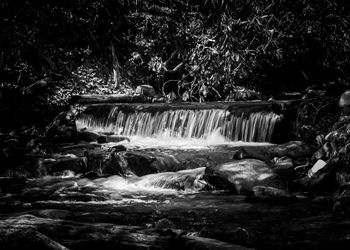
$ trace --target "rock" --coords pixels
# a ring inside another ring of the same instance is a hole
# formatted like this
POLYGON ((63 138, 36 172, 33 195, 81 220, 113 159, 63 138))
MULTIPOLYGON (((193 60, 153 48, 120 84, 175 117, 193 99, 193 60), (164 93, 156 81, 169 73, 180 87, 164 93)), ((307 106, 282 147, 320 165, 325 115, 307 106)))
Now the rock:
POLYGON ((89 142, 97 141, 97 140, 100 136, 99 134, 92 132, 86 131, 82 131, 84 132, 79 132, 78 135, 78 139, 81 140, 89 142))
POLYGON ((247 245, 251 245, 253 242, 253 237, 250 232, 246 229, 241 227, 239 227, 230 232, 230 237, 232 237, 232 241, 240 244, 247 245))
POLYGON ((333 204, 334 201, 332 196, 323 196, 319 195, 321 196, 316 196, 313 200, 314 203, 322 205, 328 205, 333 204))
POLYGON ((310 145, 300 141, 292 141, 284 144, 276 145, 269 150, 269 155, 275 157, 280 157, 287 156, 294 159, 312 155, 314 151, 314 147, 310 145))
POLYGON ((56 209, 43 209, 41 210, 37 210, 33 212, 33 215, 45 218, 58 219, 66 219, 72 215, 72 212, 66 210, 56 209))
POLYGON ((117 143, 123 141, 130 141, 129 138, 121 136, 109 135, 101 135, 97 138, 97 142, 101 144, 103 143, 107 143, 112 142, 117 143))
POLYGON ((339 100, 339 106, 343 109, 343 113, 344 115, 348 115, 350 112, 350 90, 349 90, 345 92, 341 95, 341 96, 339 100))
POLYGON ((136 93, 139 94, 141 94, 147 97, 154 97, 155 95, 155 91, 153 87, 149 85, 139 85, 136 89, 136 93))
POLYGON ((253 192, 253 186, 269 186, 279 188, 284 188, 281 178, 275 173, 271 170, 265 162, 259 160, 253 159, 246 159, 244 160, 234 161, 218 165, 214 167, 207 167, 205 171, 204 179, 210 184, 219 189, 227 189, 234 192, 238 194, 249 194, 253 192))
POLYGON ((152 99, 152 103, 165 103, 166 101, 166 97, 162 96, 156 96, 152 99))
POLYGON ((346 184, 341 185, 338 190, 334 193, 335 203, 333 209, 333 213, 334 215, 338 215, 349 214, 350 194, 350 183, 346 183, 346 184))
POLYGON ((350 90, 349 90, 345 92, 341 95, 341 96, 339 100, 339 107, 349 106, 350 104, 350 90))
POLYGON ((125 151, 128 149, 123 145, 115 145, 117 146, 110 147, 108 150, 108 151, 113 152, 120 152, 125 151))
POLYGON ((105 176, 116 175, 127 176, 133 173, 128 168, 128 164, 124 157, 123 152, 111 151, 110 152, 106 151, 89 151, 88 154, 88 167, 89 171, 95 172, 99 176, 105 176))
POLYGON ((310 146, 310 145, 300 141, 291 141, 291 142, 280 144, 259 145, 259 146, 254 145, 240 146, 233 150, 236 155, 237 151, 242 151, 237 154, 241 154, 243 158, 252 158, 261 160, 265 161, 269 161, 276 157, 281 157, 286 156, 290 158, 295 159, 312 156, 315 150, 314 147, 310 146))
POLYGON ((176 228, 174 223, 168 219, 165 218, 161 219, 154 223, 156 224, 154 225, 156 229, 165 229, 169 228, 173 229, 176 228))
POLYGON ((87 159, 84 157, 71 156, 67 155, 67 156, 59 158, 43 159, 39 162, 39 166, 38 170, 41 176, 52 175, 63 175, 63 173, 67 170, 73 171, 76 174, 83 173, 87 172, 87 159))
POLYGON ((77 130, 75 122, 75 118, 76 118, 78 112, 74 109, 72 108, 71 110, 64 112, 63 112, 57 116, 51 124, 47 127, 46 132, 46 137, 58 142, 72 141, 76 141, 77 137, 77 130))
POLYGON ((110 223, 91 223, 38 217, 27 214, 11 217, 0 220, 0 244, 3 249, 55 249, 59 250, 72 249, 94 249, 104 246, 104 249, 169 249, 169 238, 153 231, 147 231, 135 226, 118 225, 110 223), (51 239, 58 240, 62 245, 51 239))
POLYGON ((195 236, 192 236, 186 235, 181 237, 181 238, 183 242, 183 246, 180 246, 184 249, 200 249, 223 250, 252 250, 252 248, 248 248, 243 246, 225 242, 213 239, 195 236))
POLYGON ((336 180, 335 173, 336 166, 336 162, 330 161, 321 169, 315 173, 308 179, 308 183, 307 184, 311 191, 316 192, 314 193, 328 192, 326 191, 331 192, 337 189, 339 185, 336 180))
POLYGON ((110 135, 111 136, 106 136, 106 139, 107 143, 112 142, 116 143, 124 141, 130 141, 130 139, 126 137, 122 136, 110 135))
POLYGON ((101 144, 106 143, 107 143, 107 139, 106 136, 100 136, 97 138, 97 142, 101 144))
POLYGON ((149 174, 157 173, 157 169, 151 165, 155 161, 155 157, 139 152, 131 152, 125 151, 127 152, 121 152, 121 154, 127 163, 127 168, 133 173, 137 176, 141 176, 149 174))
POLYGON ((85 173, 80 176, 82 178, 92 179, 96 179, 100 177, 97 173, 91 171, 86 173, 85 173))
POLYGON ((288 180, 294 172, 294 165, 292 159, 288 157, 275 157, 273 160, 273 168, 274 172, 278 174, 284 180, 288 180))
POLYGON ((240 160, 248 157, 249 156, 247 152, 243 149, 239 149, 241 150, 234 150, 233 153, 232 159, 236 160, 240 160))
POLYGON ((294 201, 296 200, 296 196, 291 194, 288 192, 284 190, 276 188, 263 186, 256 186, 252 188, 254 193, 253 196, 249 197, 248 200, 258 201, 277 202, 283 202, 281 203, 294 201))
POLYGON ((327 154, 326 153, 323 147, 322 147, 316 151, 313 155, 312 158, 316 160, 321 160, 319 159, 325 158, 323 157, 327 154))
POLYGON ((174 172, 165 172, 153 174, 146 175, 139 178, 136 183, 138 186, 149 187, 158 187, 166 189, 187 190, 199 190, 204 188, 207 184, 202 178, 204 174, 205 168, 203 167, 201 168, 185 170, 174 172))
POLYGON ((318 160, 314 165, 308 172, 308 176, 311 177, 326 165, 326 162, 322 160, 318 160))

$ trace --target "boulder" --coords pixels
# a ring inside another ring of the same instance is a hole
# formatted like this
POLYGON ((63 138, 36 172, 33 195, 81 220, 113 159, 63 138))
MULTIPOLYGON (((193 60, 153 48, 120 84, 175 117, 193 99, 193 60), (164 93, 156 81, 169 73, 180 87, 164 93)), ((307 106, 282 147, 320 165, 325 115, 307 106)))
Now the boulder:
POLYGON ((147 97, 154 97, 155 95, 155 91, 153 87, 149 85, 139 85, 136 89, 136 93, 139 94, 141 94, 147 97))
POLYGON ((312 191, 316 193, 331 192, 337 189, 339 185, 336 180, 336 169, 337 163, 334 161, 329 161, 323 168, 319 170, 315 173, 309 178, 308 177, 307 187, 312 191))
POLYGON ((207 167, 205 171, 204 179, 210 184, 219 189, 227 189, 234 192, 238 194, 249 194, 253 192, 253 186, 268 186, 278 188, 284 188, 283 183, 280 177, 270 169, 266 163, 260 160, 252 159, 246 159, 244 160, 234 161, 222 164, 212 167, 207 167))
POLYGON ((283 180, 287 180, 293 175, 294 171, 294 165, 292 159, 288 157, 275 157, 273 160, 273 168, 274 172, 281 176, 281 177, 283 180))
POLYGON ((284 144, 276 145, 275 145, 268 150, 270 157, 280 157, 287 156, 294 159, 303 157, 310 156, 314 153, 315 149, 310 145, 306 143, 299 141, 292 141, 284 144))
POLYGON ((172 228, 170 229, 176 228, 175 224, 173 222, 166 218, 162 218, 164 219, 161 219, 155 222, 154 227, 157 229, 163 229, 172 228))
POLYGON ((123 156, 120 152, 112 150, 109 151, 91 150, 86 153, 88 161, 88 170, 94 172, 99 176, 103 176, 118 175, 124 176, 128 175, 130 171, 128 171, 128 165, 123 156))
POLYGON ((127 152, 122 152, 122 154, 127 163, 128 167, 129 170, 130 168, 130 172, 134 173, 135 175, 140 176, 156 173, 158 172, 157 169, 152 163, 156 161, 156 159, 153 155, 147 154, 140 152, 129 152, 125 151, 127 152))
POLYGON ((72 108, 71 110, 64 112, 63 112, 57 116, 51 124, 47 127, 46 132, 46 137, 59 142, 71 141, 75 141, 77 138, 77 130, 75 122, 75 119, 77 115, 78 111, 72 108))
POLYGON ((102 144, 103 143, 107 143, 112 142, 116 143, 127 140, 128 142, 129 140, 127 137, 114 135, 108 135, 100 134, 93 132, 87 131, 83 131, 78 133, 78 139, 81 140, 89 142, 95 142, 95 141, 102 144))
POLYGON ((220 250, 218 249, 225 250, 247 250, 251 250, 254 248, 250 248, 239 245, 221 241, 214 239, 195 236, 185 235, 181 237, 181 241, 183 241, 183 246, 179 245, 185 249, 205 249, 220 250))
POLYGON ((155 173, 167 171, 171 171, 175 170, 178 165, 181 163, 174 157, 165 153, 141 152, 142 151, 134 152, 124 151, 126 152, 121 152, 121 154, 125 160, 130 171, 137 176, 142 176, 155 173))
POLYGON ((325 167, 326 163, 326 162, 322 160, 318 160, 308 172, 308 176, 311 177, 320 170, 325 167))
POLYGON ((166 189, 185 190, 199 190, 204 188, 208 185, 202 178, 204 174, 205 168, 204 167, 200 168, 173 172, 166 172, 146 175, 141 177, 135 182, 138 186, 149 187, 158 187, 166 189))
POLYGON ((54 158, 42 159, 39 162, 39 166, 38 171, 40 174, 40 176, 53 175, 62 175, 68 170, 69 170, 75 173, 75 174, 88 172, 87 171, 87 159, 84 157, 78 157, 74 155, 67 155, 58 158, 54 158))
POLYGON ((233 151, 234 155, 233 156, 234 159, 248 158, 252 158, 261 160, 266 161, 271 161, 275 157, 283 157, 285 156, 294 159, 306 157, 311 157, 315 150, 312 146, 303 142, 299 141, 292 141, 287 143, 281 144, 252 145, 242 146, 237 147, 233 151))
POLYGON ((248 200, 261 201, 272 202, 276 202, 281 203, 294 201, 296 200, 296 196, 284 190, 276 188, 263 186, 256 186, 252 188, 254 193, 251 197, 250 196, 248 200))
POLYGON ((78 135, 78 139, 81 140, 89 142, 97 141, 97 140, 100 136, 99 134, 92 132, 86 131, 82 131, 84 132, 79 132, 78 135))
POLYGON ((350 114, 350 90, 349 90, 345 92, 341 95, 341 96, 339 100, 339 105, 343 110, 343 114, 346 115, 350 114))

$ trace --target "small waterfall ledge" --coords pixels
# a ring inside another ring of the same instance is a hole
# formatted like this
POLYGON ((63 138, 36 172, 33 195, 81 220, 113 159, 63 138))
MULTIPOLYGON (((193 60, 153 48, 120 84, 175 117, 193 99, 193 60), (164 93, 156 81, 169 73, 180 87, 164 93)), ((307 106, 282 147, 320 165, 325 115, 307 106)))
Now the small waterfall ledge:
POLYGON ((167 106, 162 104, 135 105, 115 104, 111 105, 99 104, 89 106, 80 116, 77 120, 77 128, 80 130, 95 131, 125 136, 157 137, 162 136, 180 139, 205 139, 214 134, 223 137, 228 141, 261 142, 270 142, 274 131, 275 126, 279 119, 279 115, 275 114, 267 103, 253 103, 250 105, 239 103, 230 104, 224 103, 212 103, 207 105, 184 104, 167 106))

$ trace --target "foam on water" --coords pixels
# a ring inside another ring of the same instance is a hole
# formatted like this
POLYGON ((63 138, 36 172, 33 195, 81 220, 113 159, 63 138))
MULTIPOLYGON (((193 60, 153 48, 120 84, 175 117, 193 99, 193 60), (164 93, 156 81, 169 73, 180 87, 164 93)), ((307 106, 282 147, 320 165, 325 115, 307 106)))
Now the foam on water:
POLYGON ((217 109, 193 110, 169 110, 152 113, 139 111, 128 113, 122 110, 121 111, 118 106, 113 108, 105 115, 91 113, 81 115, 77 122, 77 128, 84 130, 118 135, 138 138, 156 138, 158 142, 167 141, 167 144, 178 144, 183 141, 204 141, 203 143, 216 145, 234 141, 255 142, 270 142, 274 128, 279 116, 272 112, 255 112, 247 114, 243 113, 235 115, 225 110, 217 109))

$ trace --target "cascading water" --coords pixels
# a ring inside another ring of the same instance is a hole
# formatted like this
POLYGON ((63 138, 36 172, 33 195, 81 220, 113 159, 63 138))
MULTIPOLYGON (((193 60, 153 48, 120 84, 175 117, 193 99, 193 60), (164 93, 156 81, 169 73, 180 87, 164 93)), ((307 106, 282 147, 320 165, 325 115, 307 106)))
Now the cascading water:
POLYGON ((94 114, 83 114, 77 121, 78 128, 102 132, 106 132, 124 136, 134 136, 151 137, 164 136, 173 138, 190 139, 206 139, 215 132, 219 131, 222 136, 229 141, 262 142, 270 142, 274 128, 279 116, 272 112, 253 112, 248 114, 243 112, 238 115, 232 114, 228 111, 223 109, 196 109, 194 110, 186 109, 151 112, 137 111, 127 112, 117 106, 110 109, 108 115, 94 114))

